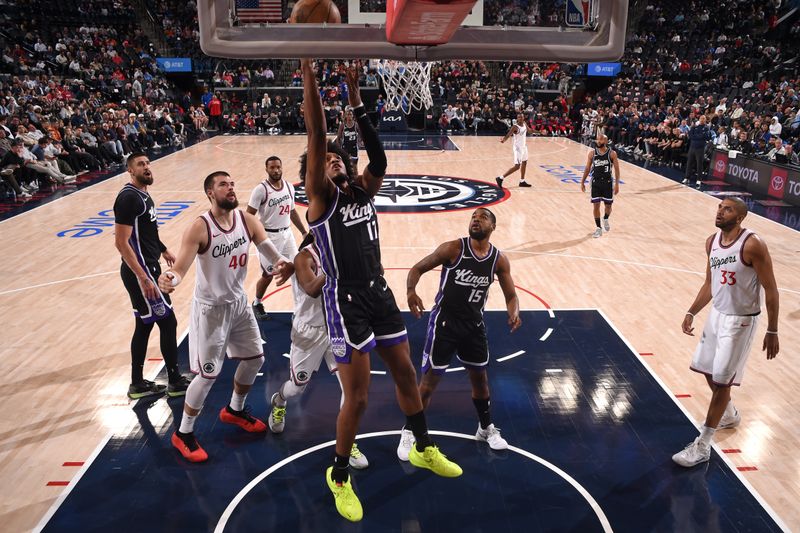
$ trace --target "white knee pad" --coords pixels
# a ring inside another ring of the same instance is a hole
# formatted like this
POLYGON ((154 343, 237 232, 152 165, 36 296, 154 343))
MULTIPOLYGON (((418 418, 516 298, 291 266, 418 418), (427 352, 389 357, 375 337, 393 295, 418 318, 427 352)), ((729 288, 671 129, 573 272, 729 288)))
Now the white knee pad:
POLYGON ((236 383, 249 386, 253 384, 264 362, 264 356, 252 359, 242 360, 238 363, 238 365, 234 378, 236 383))
POLYGON ((205 400, 215 382, 215 378, 205 378, 199 375, 197 375, 190 384, 187 389, 184 401, 187 406, 193 409, 201 410, 204 405, 205 400))

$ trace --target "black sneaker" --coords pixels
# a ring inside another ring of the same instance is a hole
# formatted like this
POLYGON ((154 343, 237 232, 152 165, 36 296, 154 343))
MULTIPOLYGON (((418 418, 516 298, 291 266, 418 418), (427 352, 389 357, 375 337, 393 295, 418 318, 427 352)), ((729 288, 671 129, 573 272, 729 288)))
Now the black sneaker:
POLYGON ((265 310, 262 303, 261 302, 253 304, 253 309, 255 316, 257 320, 269 320, 269 315, 265 310))
POLYGON ((167 390, 167 386, 163 385, 147 380, 144 380, 137 384, 131 384, 127 394, 130 399, 138 399, 150 396, 163 394, 167 390))
POLYGON ((503 178, 501 177, 496 177, 495 180, 497 184, 498 187, 502 189, 503 187, 503 178))
POLYGON ((533 186, 529 183, 524 181, 522 181, 519 183, 519 187, 531 187, 533 186))
POLYGON ((179 379, 174 382, 170 382, 167 386, 167 395, 172 398, 173 397, 177 397, 184 396, 189 385, 192 381, 188 377, 181 375, 179 379))

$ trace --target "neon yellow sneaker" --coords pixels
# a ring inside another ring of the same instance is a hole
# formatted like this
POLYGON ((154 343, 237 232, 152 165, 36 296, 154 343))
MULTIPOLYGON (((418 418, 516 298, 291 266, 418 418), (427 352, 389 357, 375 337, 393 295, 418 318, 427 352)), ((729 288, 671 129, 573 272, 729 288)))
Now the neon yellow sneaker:
POLYGON ((363 510, 361 504, 352 487, 350 479, 345 483, 340 485, 331 479, 331 475, 333 467, 329 467, 326 471, 326 482, 334 497, 337 510, 341 516, 353 522, 361 521, 363 517, 363 510))
POLYGON ((415 466, 432 470, 434 473, 443 477, 458 477, 463 473, 462 469, 455 463, 447 459, 445 455, 439 451, 438 447, 434 445, 428 446, 421 452, 418 451, 416 445, 413 445, 409 453, 409 461, 415 466))

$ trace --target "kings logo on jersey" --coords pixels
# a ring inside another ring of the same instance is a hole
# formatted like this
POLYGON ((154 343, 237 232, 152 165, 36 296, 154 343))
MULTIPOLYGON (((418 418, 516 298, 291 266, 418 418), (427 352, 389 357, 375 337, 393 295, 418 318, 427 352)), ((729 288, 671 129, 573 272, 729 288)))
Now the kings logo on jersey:
MULTIPOLYGON (((505 200, 511 195, 508 191, 500 188, 492 183, 457 177, 426 175, 407 175, 388 175, 384 178, 382 186, 374 200, 377 211, 384 213, 425 213, 454 211, 488 206, 505 200)), ((303 206, 308 204, 303 185, 295 184, 295 201, 303 206)))

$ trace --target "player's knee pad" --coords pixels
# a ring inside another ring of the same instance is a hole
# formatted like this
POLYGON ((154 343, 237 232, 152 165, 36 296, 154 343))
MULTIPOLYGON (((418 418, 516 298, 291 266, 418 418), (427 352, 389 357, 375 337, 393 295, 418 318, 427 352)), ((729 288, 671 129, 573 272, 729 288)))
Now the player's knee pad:
POLYGON ((262 354, 260 357, 249 359, 241 360, 238 365, 234 378, 236 383, 249 386, 253 384, 264 362, 264 357, 262 354))
POLYGON ((187 389, 184 401, 186 405, 193 409, 202 409, 207 396, 215 382, 215 378, 208 378, 197 375, 192 381, 187 389))

